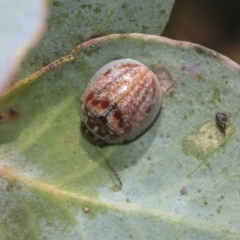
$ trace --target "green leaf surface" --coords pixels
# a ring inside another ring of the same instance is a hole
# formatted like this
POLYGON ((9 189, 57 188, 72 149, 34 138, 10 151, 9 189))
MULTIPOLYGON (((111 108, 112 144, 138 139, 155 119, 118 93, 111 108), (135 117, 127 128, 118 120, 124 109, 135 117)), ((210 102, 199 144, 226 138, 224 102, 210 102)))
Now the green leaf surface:
POLYGON ((1 191, 0 206, 0 239, 143 239, 240 239, 239 227, 240 195, 239 127, 240 121, 239 86, 240 70, 239 66, 227 58, 205 48, 189 43, 174 41, 161 37, 139 34, 115 34, 91 40, 80 45, 70 54, 49 65, 15 85, 12 90, 1 99, 0 106, 0 162, 0 187, 1 191), (145 64, 155 72, 162 73, 163 69, 175 82, 170 93, 165 95, 160 115, 150 129, 133 142, 127 144, 111 146, 102 149, 105 155, 112 161, 123 183, 121 191, 116 188, 117 180, 93 145, 87 142, 80 133, 79 97, 93 74, 106 63, 119 58, 132 58, 145 64), (226 132, 222 133, 215 123, 216 112, 224 112, 228 117, 226 132))
POLYGON ((141 33, 154 34, 158 35, 162 33, 170 15, 175 0, 141 0, 135 1, 117 0, 83 0, 79 1, 57 0, 49 0, 49 14, 47 34, 37 48, 34 49, 23 64, 23 69, 20 75, 20 79, 27 76, 31 73, 36 71, 42 67, 59 58, 67 54, 80 43, 88 39, 113 33, 131 33, 136 32, 141 33))

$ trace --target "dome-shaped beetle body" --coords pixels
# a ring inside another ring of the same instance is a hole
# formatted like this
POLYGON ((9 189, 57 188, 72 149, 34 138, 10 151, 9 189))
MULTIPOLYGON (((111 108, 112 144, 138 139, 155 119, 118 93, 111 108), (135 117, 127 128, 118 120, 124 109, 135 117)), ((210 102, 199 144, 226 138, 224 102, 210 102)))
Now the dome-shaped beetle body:
POLYGON ((113 61, 104 66, 96 72, 88 84, 81 97, 81 112, 82 130, 88 130, 88 137, 91 136, 95 138, 95 140, 91 142, 97 144, 96 139, 100 139, 100 143, 104 142, 110 144, 119 143, 132 140, 147 128, 153 121, 158 113, 161 106, 162 96, 161 88, 158 79, 152 71, 144 65, 137 61, 130 59, 123 59, 119 60, 113 61))

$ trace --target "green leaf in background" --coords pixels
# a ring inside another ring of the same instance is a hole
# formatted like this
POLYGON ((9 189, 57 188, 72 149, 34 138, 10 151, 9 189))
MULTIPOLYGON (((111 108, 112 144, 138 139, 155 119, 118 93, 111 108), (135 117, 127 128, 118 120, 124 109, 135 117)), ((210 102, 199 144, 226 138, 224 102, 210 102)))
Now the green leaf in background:
POLYGON ((240 110, 239 97, 239 66, 227 58, 205 48, 160 37, 141 34, 115 34, 91 40, 82 44, 71 54, 40 70, 38 78, 34 75, 15 85, 13 89, 1 99, 0 108, 1 121, 0 128, 0 150, 1 154, 0 181, 1 196, 0 201, 0 235, 2 239, 147 239, 239 239, 239 205, 240 195, 239 182, 240 178, 239 139, 240 110), (132 58, 145 64, 155 72, 162 72, 163 68, 175 82, 172 92, 164 97, 161 113, 150 129, 137 139, 131 143, 103 148, 104 153, 113 163, 123 183, 123 189, 116 192, 114 176, 93 145, 87 142, 80 133, 79 97, 87 83, 94 73, 106 63, 119 58, 132 58), (225 135, 216 127, 215 116, 216 112, 224 112, 228 117, 227 127, 225 135))
POLYGON ((100 0, 96 1, 92 0, 71 1, 65 0, 49 0, 49 15, 47 32, 41 43, 32 51, 24 62, 20 78, 25 77, 51 62, 67 54, 80 43, 88 39, 113 33, 130 33, 137 32, 158 35, 162 33, 170 15, 175 0, 141 0, 135 1, 117 0, 100 0))
POLYGON ((0 41, 0 53, 1 51, 0 60, 0 95, 6 87, 8 87, 15 77, 19 68, 20 63, 22 59, 26 54, 27 50, 31 47, 36 44, 40 37, 43 33, 45 20, 46 16, 46 7, 43 0, 38 0, 29 2, 28 0, 10 0, 6 1, 0 1, 0 28, 1 32, 0 41))

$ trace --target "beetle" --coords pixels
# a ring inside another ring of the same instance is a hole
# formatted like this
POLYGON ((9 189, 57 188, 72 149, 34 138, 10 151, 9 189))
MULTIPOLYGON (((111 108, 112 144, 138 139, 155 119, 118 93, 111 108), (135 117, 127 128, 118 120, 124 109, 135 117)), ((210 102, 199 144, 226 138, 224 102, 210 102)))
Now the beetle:
MULTIPOLYGON (((111 62, 102 67, 95 73, 86 87, 81 97, 81 130, 84 136, 98 148, 110 144, 115 144, 133 140, 139 135, 153 122, 160 110, 162 101, 162 90, 158 79, 154 73, 145 65, 135 60, 129 59, 119 59, 111 62)), ((110 166, 111 169, 117 174, 115 170, 110 166)), ((119 178, 120 185, 122 184, 119 178)), ((107 161, 109 166, 109 161, 107 161)))
POLYGON ((226 127, 227 118, 226 114, 222 113, 216 113, 216 123, 221 132, 225 133, 226 127))

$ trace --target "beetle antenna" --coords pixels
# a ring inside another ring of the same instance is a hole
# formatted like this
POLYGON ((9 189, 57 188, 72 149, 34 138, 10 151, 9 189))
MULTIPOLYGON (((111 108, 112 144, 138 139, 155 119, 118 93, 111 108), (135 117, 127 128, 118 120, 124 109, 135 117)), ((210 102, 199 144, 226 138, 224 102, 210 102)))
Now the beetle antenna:
POLYGON ((122 187, 123 184, 122 183, 118 174, 117 173, 116 169, 114 167, 111 162, 104 154, 101 150, 99 146, 97 144, 96 146, 97 150, 102 156, 105 160, 112 172, 114 172, 115 175, 119 182, 121 187, 122 187))

